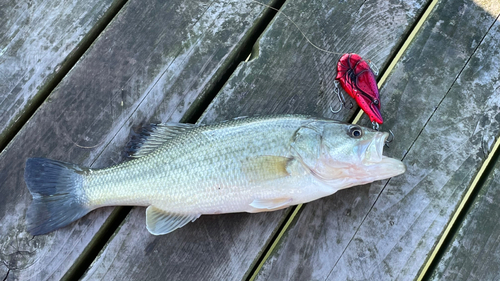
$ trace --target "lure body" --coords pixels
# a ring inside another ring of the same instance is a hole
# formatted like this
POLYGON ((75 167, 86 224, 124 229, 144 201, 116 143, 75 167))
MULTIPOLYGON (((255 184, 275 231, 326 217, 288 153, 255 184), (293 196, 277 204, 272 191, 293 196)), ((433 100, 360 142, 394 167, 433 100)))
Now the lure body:
POLYGON ((359 55, 353 53, 349 53, 343 55, 338 62, 337 67, 337 74, 336 78, 340 83, 343 89, 353 98, 354 98, 360 107, 369 117, 372 123, 383 124, 383 119, 380 110, 380 98, 374 73, 369 66, 367 62, 362 59, 359 55))

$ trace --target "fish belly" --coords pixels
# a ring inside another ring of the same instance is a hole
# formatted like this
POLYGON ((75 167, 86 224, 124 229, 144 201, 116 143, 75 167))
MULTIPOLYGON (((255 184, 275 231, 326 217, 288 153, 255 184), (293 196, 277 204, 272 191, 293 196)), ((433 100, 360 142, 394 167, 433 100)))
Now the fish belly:
POLYGON ((280 198, 303 192, 299 179, 274 174, 253 167, 262 163, 266 166, 267 157, 290 157, 289 144, 294 133, 301 121, 295 121, 266 127, 266 124, 256 124, 254 128, 235 129, 228 126, 227 130, 217 130, 217 134, 212 134, 212 131, 204 131, 202 127, 160 147, 151 154, 105 169, 92 171, 84 180, 85 191, 92 209, 104 206, 121 205, 153 206, 170 212, 207 214, 250 211, 254 210, 249 206, 255 199, 280 198))

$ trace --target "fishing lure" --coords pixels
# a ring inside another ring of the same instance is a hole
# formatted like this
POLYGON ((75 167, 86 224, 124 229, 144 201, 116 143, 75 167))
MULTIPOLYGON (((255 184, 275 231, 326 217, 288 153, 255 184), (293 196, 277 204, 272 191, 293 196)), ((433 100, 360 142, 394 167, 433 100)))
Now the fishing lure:
MULTIPOLYGON (((357 54, 351 53, 346 53, 340 58, 337 65, 337 75, 335 79, 339 81, 343 89, 353 98, 354 98, 360 107, 369 117, 374 129, 378 129, 379 125, 383 123, 383 119, 380 110, 380 98, 375 76, 368 63, 357 54)), ((341 98, 339 91, 337 93, 342 105, 345 105, 345 101, 341 98)), ((342 107, 340 109, 333 112, 339 112, 342 107)))
MULTIPOLYGON (((372 123, 373 129, 378 130, 379 125, 383 123, 383 119, 380 110, 380 100, 375 75, 368 63, 361 58, 358 54, 350 53, 344 53, 341 57, 337 65, 337 72, 336 80, 340 81, 342 87, 351 97, 355 99, 358 104, 369 117, 372 123)), ((326 53, 341 55, 341 53, 326 50, 314 44, 291 18, 280 10, 254 0, 249 0, 253 3, 261 5, 280 13, 288 19, 295 26, 310 45, 319 50, 326 53)), ((335 91, 341 103, 341 107, 337 110, 329 109, 334 113, 338 113, 345 106, 345 102, 340 93, 337 86, 335 91)))
MULTIPOLYGON (((367 62, 362 59, 358 54, 350 53, 344 53, 341 57, 337 65, 337 72, 336 80, 340 81, 342 87, 351 97, 355 99, 358 104, 369 117, 372 123, 373 129, 378 130, 379 125, 383 123, 383 119, 380 110, 380 101, 378 89, 374 73, 367 62)), ((288 19, 295 26, 310 45, 319 50, 326 53, 340 55, 341 53, 326 50, 314 44, 291 18, 280 10, 254 0, 250 0, 250 2, 261 5, 280 13, 288 19)), ((340 93, 337 86, 335 91, 341 103, 341 107, 337 110, 329 109, 334 113, 338 113, 345 106, 345 102, 340 93)))

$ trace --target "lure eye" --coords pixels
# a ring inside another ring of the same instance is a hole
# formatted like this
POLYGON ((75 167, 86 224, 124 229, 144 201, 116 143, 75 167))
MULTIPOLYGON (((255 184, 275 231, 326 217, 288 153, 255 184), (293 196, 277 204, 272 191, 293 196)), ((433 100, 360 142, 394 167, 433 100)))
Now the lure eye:
POLYGON ((350 137, 355 138, 361 138, 363 136, 363 132, 361 128, 357 126, 351 126, 349 129, 348 134, 350 137))

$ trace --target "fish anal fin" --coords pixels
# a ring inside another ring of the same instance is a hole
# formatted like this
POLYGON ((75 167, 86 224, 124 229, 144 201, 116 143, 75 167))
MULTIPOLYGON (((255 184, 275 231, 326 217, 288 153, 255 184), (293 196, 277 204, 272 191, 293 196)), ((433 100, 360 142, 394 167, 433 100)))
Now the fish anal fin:
POLYGON ((146 225, 149 232, 154 235, 161 235, 169 233, 177 229, 182 227, 188 223, 193 221, 197 219, 200 215, 186 214, 178 214, 170 213, 153 206, 149 206, 146 210, 146 225))
POLYGON ((264 212, 277 210, 282 209, 288 207, 292 204, 293 200, 292 198, 274 198, 272 199, 254 199, 250 205, 250 206, 254 208, 251 212, 264 212))
POLYGON ((264 156, 251 157, 245 160, 242 164, 242 168, 243 172, 247 177, 250 182, 266 181, 271 180, 282 178, 290 175, 287 169, 288 164, 293 158, 284 157, 280 156, 269 156, 264 156))

